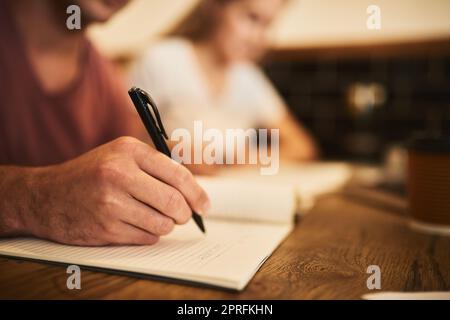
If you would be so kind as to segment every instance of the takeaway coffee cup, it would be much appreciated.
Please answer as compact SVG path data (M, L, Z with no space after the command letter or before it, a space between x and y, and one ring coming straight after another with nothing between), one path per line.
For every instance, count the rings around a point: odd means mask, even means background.
M441 234L450 236L450 137L441 137L437 138L429 137L419 137L411 140L408 146L408 180L407 184L411 221L410 225L415 229L419 231Z

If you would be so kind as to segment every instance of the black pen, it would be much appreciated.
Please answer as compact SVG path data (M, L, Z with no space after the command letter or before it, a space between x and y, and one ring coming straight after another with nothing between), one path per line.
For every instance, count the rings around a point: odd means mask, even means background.
M139 88L133 87L128 92L128 93L137 111L157 150L170 158L171 156L170 150L166 143L165 139L168 139L157 108L155 103L148 93ZM205 229L202 218L196 212L192 211L192 215L195 222L202 232L205 233ZM152 113L148 107L150 105L154 114L154 118Z

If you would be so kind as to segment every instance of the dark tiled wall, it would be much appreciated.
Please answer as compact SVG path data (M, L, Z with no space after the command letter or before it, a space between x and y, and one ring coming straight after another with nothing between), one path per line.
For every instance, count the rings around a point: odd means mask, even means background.
M320 143L325 157L340 159L346 159L376 161L382 159L385 148L391 145L405 142L413 133L423 131L444 131L448 133L450 129L450 54L449 56L402 58L372 58L352 60L346 59L316 59L266 62L265 69L293 112L315 135ZM368 105L357 113L350 99L350 88L356 84L364 86L374 84L384 92L384 99L376 105Z

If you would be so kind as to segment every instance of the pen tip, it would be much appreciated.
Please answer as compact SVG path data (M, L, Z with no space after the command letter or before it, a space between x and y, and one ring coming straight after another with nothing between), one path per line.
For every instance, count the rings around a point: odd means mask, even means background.
M201 231L205 234L206 234L206 230L205 228L202 220L200 220L198 224L199 227Z
M194 215L193 213L193 218L197 225L204 234L206 234L206 230L202 219L199 215L195 213Z

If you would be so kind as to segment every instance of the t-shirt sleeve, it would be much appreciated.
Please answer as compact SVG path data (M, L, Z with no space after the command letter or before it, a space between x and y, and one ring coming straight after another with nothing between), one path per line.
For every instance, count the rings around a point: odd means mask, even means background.
M246 92L247 97L252 97L252 106L255 120L260 125L269 125L277 122L285 115L287 111L283 100L271 82L259 67L255 65L246 65L242 70L241 77L245 78L243 92Z
M150 94L159 107L157 108L164 108L165 103L167 80L167 70L171 69L165 64L170 63L171 57L167 55L167 50L163 50L157 47L158 48L150 48L144 55L132 68L129 77L129 83L132 85L143 89Z
M190 44L185 40L175 38L158 42L150 46L130 70L129 77L130 85L144 89L154 100L162 116L165 128L169 134L176 128L187 126L186 121L190 111L186 108L186 104L198 89L195 84L191 80L193 75L191 65L192 61L190 58Z

